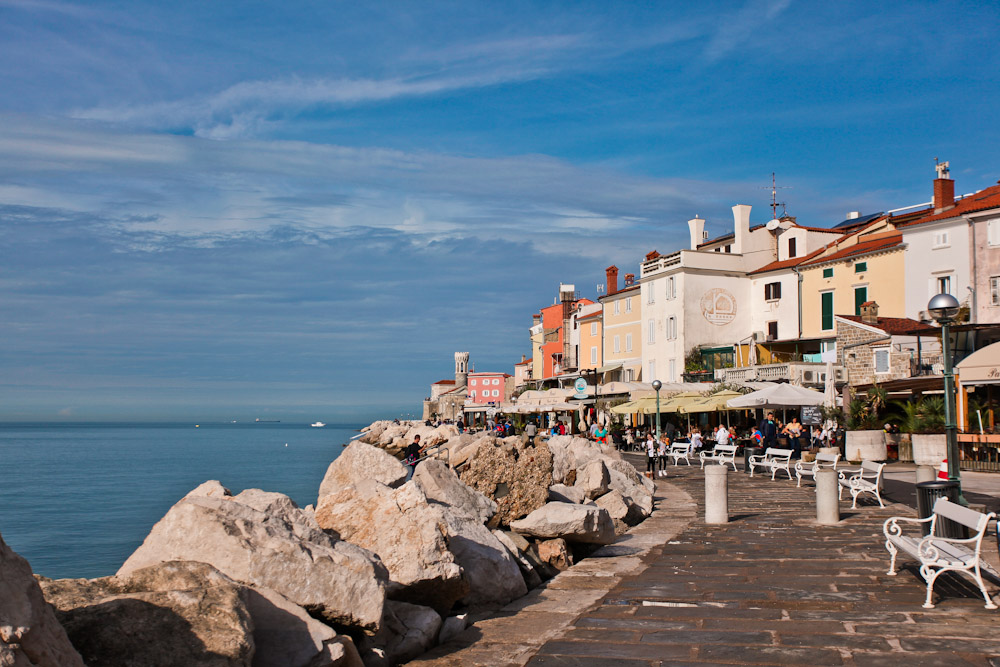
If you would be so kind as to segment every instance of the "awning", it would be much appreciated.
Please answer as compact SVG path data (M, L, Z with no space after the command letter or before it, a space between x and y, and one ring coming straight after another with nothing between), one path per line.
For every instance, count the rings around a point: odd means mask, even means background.
M821 405L828 400L824 393L789 384L778 384L767 388L744 395L736 394L729 402L729 407L735 409L776 408Z
M608 372L622 368L623 363L619 362L605 365L595 370L600 374Z
M678 411L684 414L692 413L709 412L728 410L737 408L730 408L728 404L730 400L742 396L739 392L726 390L697 400L681 407Z
M955 369L958 374L960 384L969 385L1000 384L1000 341L987 346L973 353L956 365Z

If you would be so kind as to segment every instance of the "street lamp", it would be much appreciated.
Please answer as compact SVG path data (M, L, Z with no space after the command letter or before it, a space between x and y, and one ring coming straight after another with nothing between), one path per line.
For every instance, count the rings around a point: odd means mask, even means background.
M662 382L658 380L653 380L652 386L656 392L656 440L659 441L661 433L660 420L660 390L662 386Z
M961 505L968 505L961 491L960 472L955 403L955 391L949 329L960 309L960 304L954 296L946 293L940 293L931 298L927 308L932 318L941 325L944 362L945 424L949 481L958 485L958 498Z

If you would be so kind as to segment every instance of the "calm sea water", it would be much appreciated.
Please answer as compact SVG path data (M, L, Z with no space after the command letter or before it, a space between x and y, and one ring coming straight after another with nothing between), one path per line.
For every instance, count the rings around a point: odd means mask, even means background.
M191 424L7 424L0 424L0 533L7 544L30 562L35 573L53 578L110 576L141 543L151 528L182 496L202 482L216 478L235 494L248 487L285 493L301 506L313 503L326 468L363 425L335 424L320 429L298 424Z

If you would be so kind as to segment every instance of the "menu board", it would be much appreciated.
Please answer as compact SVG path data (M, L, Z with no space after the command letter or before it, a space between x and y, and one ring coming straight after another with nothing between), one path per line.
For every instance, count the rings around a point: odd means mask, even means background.
M802 406L800 411L801 423L807 425L820 425L822 422L822 411L820 406Z

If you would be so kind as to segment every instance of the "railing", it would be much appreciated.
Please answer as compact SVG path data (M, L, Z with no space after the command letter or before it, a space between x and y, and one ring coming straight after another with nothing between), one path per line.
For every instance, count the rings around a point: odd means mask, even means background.
M990 434L978 435L980 434L959 433L958 438L958 443L960 450L960 469L972 471L993 472L1000 472L1000 435Z
M796 362L786 363L758 365L745 367L717 369L715 373L715 380L721 382L772 381L790 381L818 387L824 386L826 381L826 363ZM833 366L835 380L842 381L846 378L843 367Z

